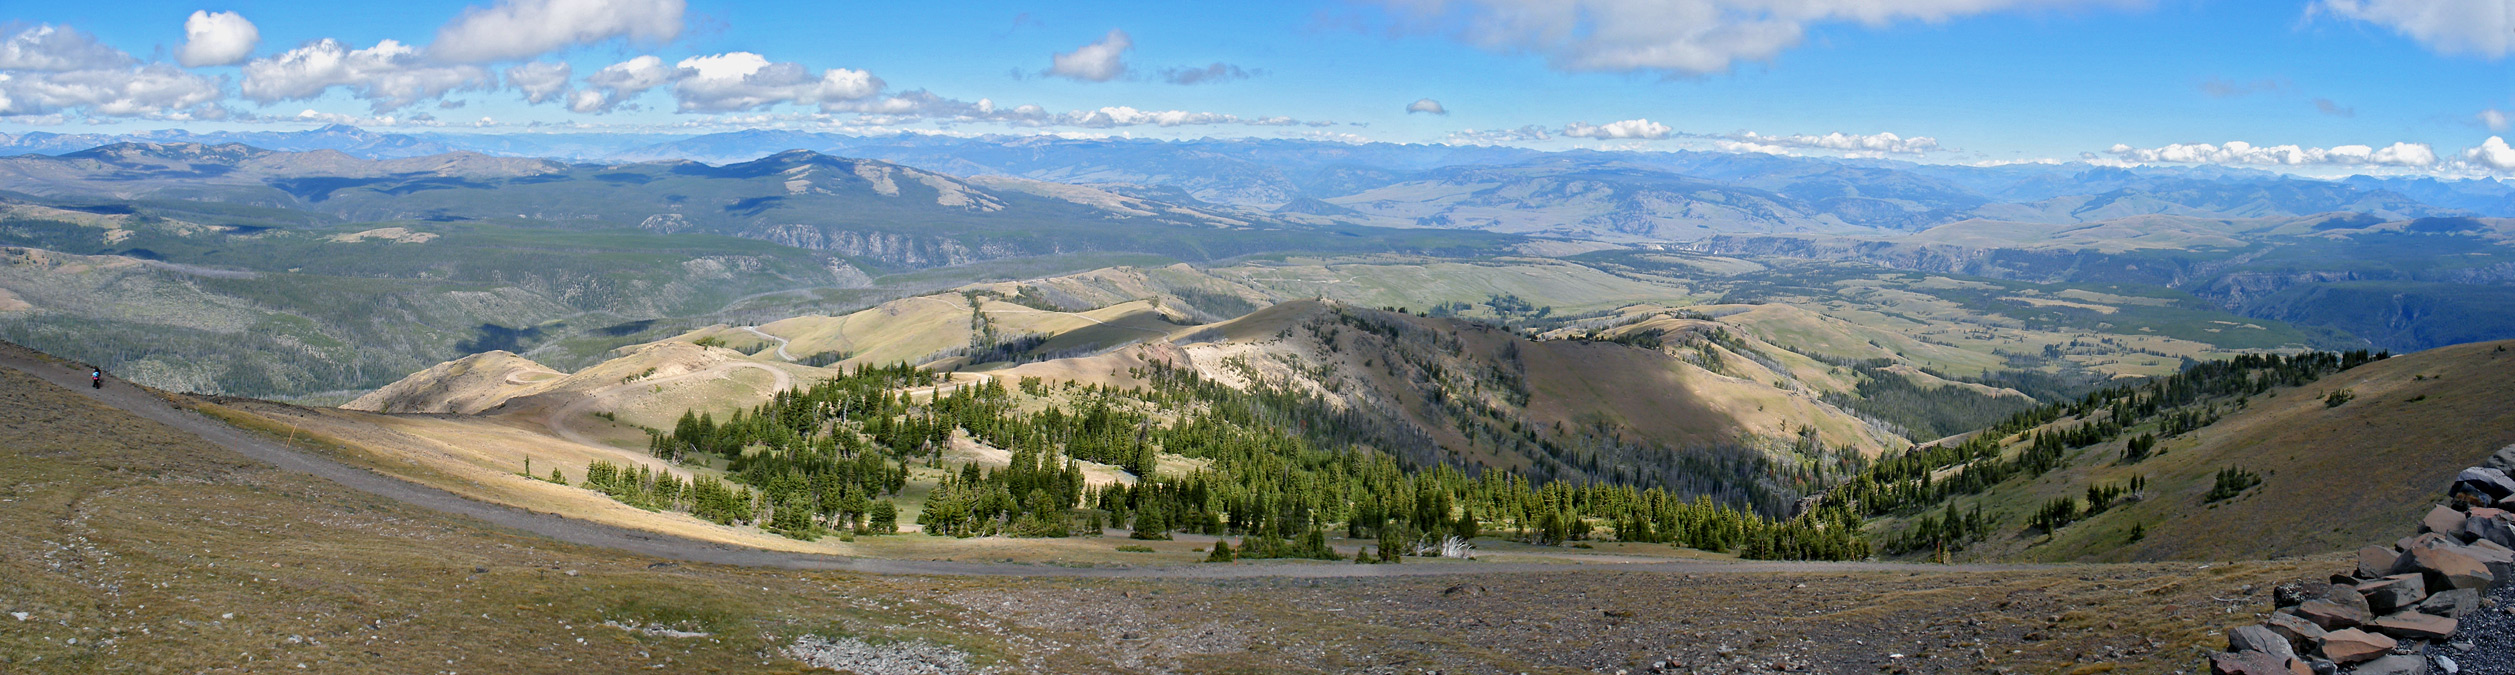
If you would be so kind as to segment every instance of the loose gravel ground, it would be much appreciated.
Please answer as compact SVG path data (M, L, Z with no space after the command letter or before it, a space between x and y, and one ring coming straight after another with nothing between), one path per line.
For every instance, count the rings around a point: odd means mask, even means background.
M2459 621L2457 634L2453 640L2429 646L2426 652L2439 673L2446 672L2440 659L2452 661L2458 675L2515 675L2515 583L2498 587L2486 600L2483 607Z

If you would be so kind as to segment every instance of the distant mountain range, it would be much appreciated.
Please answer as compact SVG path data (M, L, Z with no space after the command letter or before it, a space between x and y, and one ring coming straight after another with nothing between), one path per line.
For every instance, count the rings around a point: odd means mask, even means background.
M1891 236L1969 220L2045 223L2094 222L2147 215L2250 219L2353 212L2388 220L2464 216L2515 217L2515 185L2504 181L2360 176L2334 182L2223 167L2131 168L2028 164L1990 167L1703 152L1546 152L1510 147L1339 143L1257 139L1173 141L1031 137L862 136L766 129L683 137L625 134L381 134L345 125L297 132L155 132L127 135L33 133L0 137L0 154L72 155L115 143L241 145L268 150L396 161L457 153L593 164L688 162L733 165L800 150L838 157L876 160L951 178L1000 177L1068 185L1219 217L1325 226L1468 229L1537 236L1627 242L1680 242L1733 234L1834 234Z

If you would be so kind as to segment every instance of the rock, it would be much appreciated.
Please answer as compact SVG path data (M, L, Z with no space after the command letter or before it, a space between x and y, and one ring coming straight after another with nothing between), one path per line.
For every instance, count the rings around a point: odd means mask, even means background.
M2320 599L2321 595L2329 588L2329 584L2300 581L2280 584L2273 588L2274 606L2280 608L2292 608L2311 600ZM2390 574L2388 561L2385 574Z
M2355 588L2366 600L2371 611L2376 614L2389 614L2401 609L2415 606L2428 596L2422 575L2413 573L2393 575L2359 584Z
M2479 592L2475 589L2457 589L2433 594L2419 604L2418 611L2429 614L2458 619L2479 608Z
M2335 631L2361 625L2374 619L2373 613L2362 605L2354 606L2328 600L2313 600L2300 605L2295 611L2296 615L2328 631Z
M2324 657L2344 665L2372 660L2396 647L2398 643L2392 638L2352 628L2333 631L2325 637L2321 650Z
M2460 532L2467 517L2462 511L2440 505L2435 507L2422 518L2420 531L2453 534Z
M2495 512L2484 517L2476 515L2465 519L2460 530L2464 536L2475 542L2484 541L2507 547L2515 547L2515 515L2496 509L2474 509L2475 513L2482 510Z
M2454 619L2413 611L2407 611L2379 618L2369 624L2370 628L2379 633L2396 638L2434 641L2452 637L2455 633L2458 622Z
M2231 629L2228 634L2230 652L2259 652L2285 659L2293 659L2296 655L2294 648L2287 638L2266 627L2258 625L2251 625Z
M2515 549L2484 539L2475 541L2462 549L2466 553L2471 555L2488 567L2498 582L2515 581Z
M2247 651L2214 654L2210 659L2212 675L2311 675L2312 670L2301 661L2292 657L2282 657L2260 652Z
M2479 506L2487 506L2515 495L2515 478L2510 478L2505 470L2475 466L2459 473L2450 494L2458 501Z
M2371 579L2385 576L2391 573L2392 566L2399 559L2399 552L2388 547L2380 546L2369 546L2359 550L2357 554L2357 577Z
M2339 675L2340 671L2339 665L2327 659L2317 658L2312 658L2308 662L2310 668L2315 675Z
M2263 627L2285 638L2291 643L2295 653L2310 654L2317 652L2328 631L2311 621L2293 614L2281 612L2272 614L2262 623Z
M2500 449L2485 461L2482 466L2486 468L2495 469L2503 473L2515 474L2515 443Z
M2358 666L2353 672L2362 675L2426 675L2430 672L2427 661L2422 657L2415 655L2392 655L2376 659Z
M2451 658L2443 655L2433 657L2438 669L2447 675L2454 675L2459 673L2460 668L2458 663Z
M2434 591L2467 588L2486 589L2497 579L2486 563L2460 546L2424 539L2433 535L2420 535L2421 540L2406 548L2394 568L2397 573L2417 572L2423 575L2428 589Z

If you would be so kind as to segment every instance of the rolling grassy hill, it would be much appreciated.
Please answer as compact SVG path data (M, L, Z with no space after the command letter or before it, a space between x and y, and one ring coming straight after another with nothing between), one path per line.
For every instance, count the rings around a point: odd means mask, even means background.
M2058 561L2219 560L2322 554L2393 540L2407 523L2441 500L2453 474L2515 440L2515 409L2504 404L2515 394L2515 341L2459 345L2386 359L2258 395L2215 397L2185 410L2216 409L2223 417L2197 429L2168 436L2155 420L2130 427L2120 438L2068 451L2059 466L2042 475L2008 480L1976 495L1955 498L1960 513L1979 507L1995 526L1986 540L1963 549L1961 559ZM2084 499L2090 486L2127 484L2136 475L2147 485L2133 497L2048 533L2024 528L2028 515L2054 499ZM2212 499L2220 471L2232 468L2255 474L2260 482L2227 498ZM2157 433L2158 441L2148 458L2131 462L2124 453L2132 438ZM1874 521L1872 535L1904 532L1916 513ZM2069 428L2080 422L2068 418L2045 428Z

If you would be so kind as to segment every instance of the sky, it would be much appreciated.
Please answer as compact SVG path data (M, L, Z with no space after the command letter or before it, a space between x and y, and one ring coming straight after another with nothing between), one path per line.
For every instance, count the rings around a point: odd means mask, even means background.
M2515 177L2515 70L2515 0L1287 0L1263 3L610 0L403 0L392 3L159 0L35 4L0 7L0 132L114 133L154 129L287 131L338 122L379 130L491 133L594 131L688 134L759 128L869 133L1050 134L1160 138L1230 137L1754 152L1963 163L2046 161L2235 165L2322 176L2362 172Z

